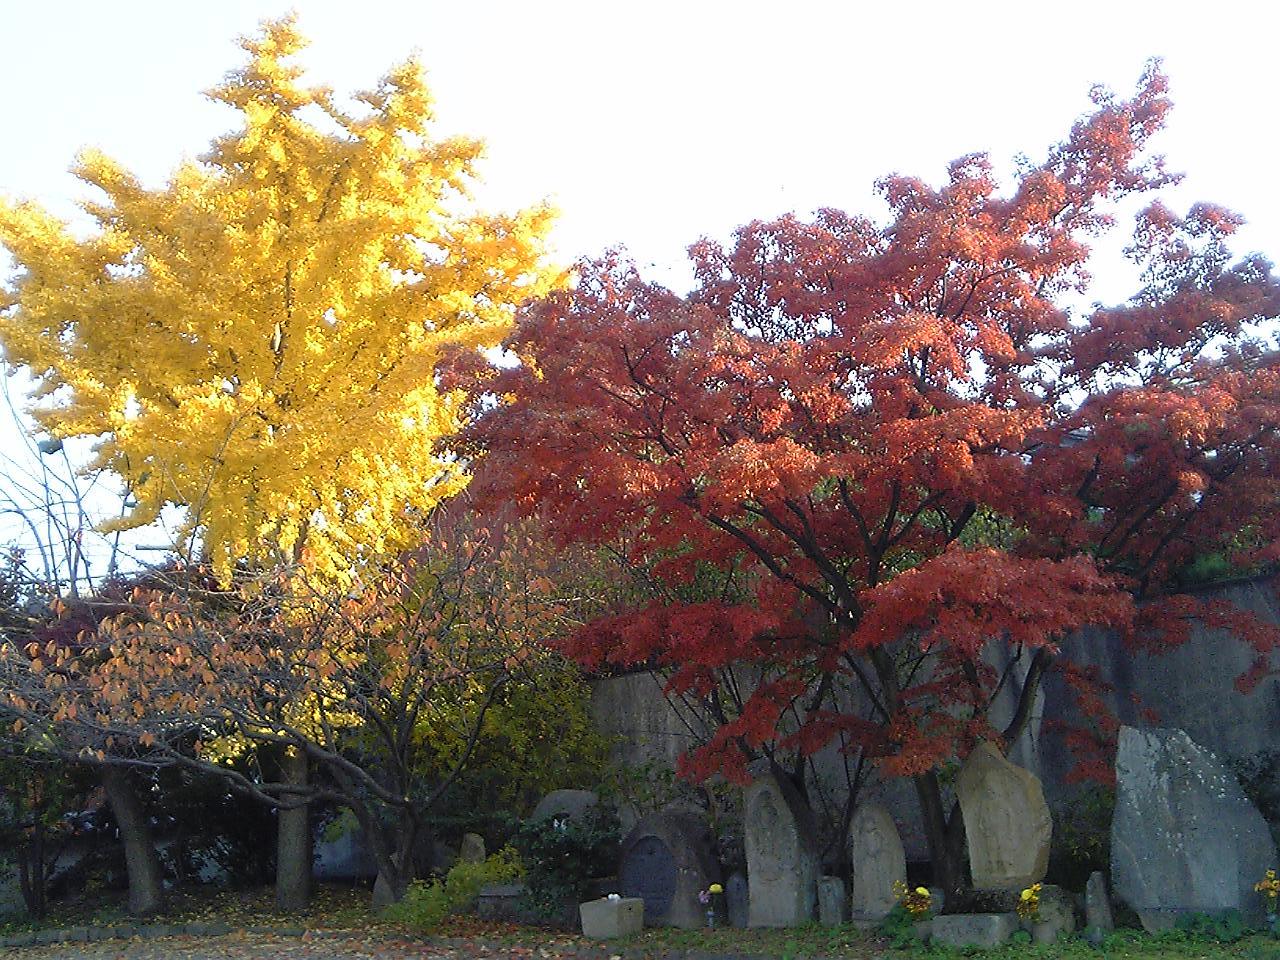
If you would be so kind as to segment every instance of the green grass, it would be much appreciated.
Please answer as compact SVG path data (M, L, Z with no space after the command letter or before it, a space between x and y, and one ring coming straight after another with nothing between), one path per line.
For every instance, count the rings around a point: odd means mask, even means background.
M1280 960L1280 942L1258 934L1230 945L1194 939L1177 932L1152 937L1139 931L1119 931L1109 936L1099 951L1078 938L1051 945L1012 944L992 950L960 949L922 945L907 949L896 949L877 935L846 926L832 928L809 925L797 928L776 930L650 930L618 943L631 957L636 950L654 958L674 949L723 954L760 954L788 960L805 957L844 958L848 960L942 960L970 955L988 960L1053 960L1060 957L1064 960L1162 960L1166 958L1187 958L1191 960Z

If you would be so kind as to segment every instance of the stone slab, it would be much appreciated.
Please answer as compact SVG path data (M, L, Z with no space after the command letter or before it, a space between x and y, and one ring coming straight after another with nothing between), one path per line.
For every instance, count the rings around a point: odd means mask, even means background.
M953 947L974 947L991 948L1005 944L1019 927L1018 916L1012 912L991 914L953 914L934 917L931 921L930 932L931 942Z
M817 894L819 923L824 926L838 926L846 922L849 918L848 902L844 880L836 876L822 876L818 882Z
M810 922L815 917L819 866L812 816L796 789L786 781L766 773L760 775L746 791L744 801L744 843L746 851L749 894L749 926L754 927L788 927Z
M579 908L583 934L590 939L613 939L639 933L643 927L644 917L644 902L639 898L625 898L611 899L607 897L582 903Z

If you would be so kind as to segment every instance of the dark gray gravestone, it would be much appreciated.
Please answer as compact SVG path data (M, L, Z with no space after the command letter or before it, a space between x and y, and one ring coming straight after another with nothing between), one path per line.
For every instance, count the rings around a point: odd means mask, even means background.
M618 874L620 892L623 897L638 897L645 902L645 924L649 926L674 926L692 929L705 925L706 908L698 899L698 894L720 880L719 867L713 852L710 834L705 824L698 818L689 814L659 812L642 818L623 841Z
M667 844L657 836L642 836L623 857L619 870L619 883L623 896L638 897L644 901L646 918L653 925L665 920L670 913L676 889L677 870L674 858Z
M733 872L724 883L726 909L730 926L737 928L747 928L749 920L749 891L746 876L740 872Z
M549 818L577 820L583 817L590 810L599 804L599 797L594 791L573 789L558 789L550 792L543 797L535 808L529 819L538 820Z

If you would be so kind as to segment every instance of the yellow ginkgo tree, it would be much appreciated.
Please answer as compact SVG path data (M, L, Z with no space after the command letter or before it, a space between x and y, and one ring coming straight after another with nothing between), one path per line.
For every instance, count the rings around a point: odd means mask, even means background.
M431 100L420 67L412 61L392 70L378 87L341 106L327 90L305 85L293 56L305 45L291 18L242 41L249 61L208 94L239 112L240 125L159 188L150 188L100 152L83 153L74 172L101 193L83 206L95 228L75 231L34 203L0 201L0 240L19 268L0 292L0 339L8 361L28 369L39 384L34 416L51 437L95 437L97 463L123 477L135 506L119 523L145 526L171 504L186 510L179 549L200 548L225 582L234 564L301 560L315 572L340 575L367 558L411 547L423 513L466 484L465 472L443 442L459 428L465 397L443 385L442 366L449 356L499 345L520 302L547 291L562 276L545 260L544 239L553 214L543 205L505 216L478 212L469 191L482 145L472 139L433 137Z

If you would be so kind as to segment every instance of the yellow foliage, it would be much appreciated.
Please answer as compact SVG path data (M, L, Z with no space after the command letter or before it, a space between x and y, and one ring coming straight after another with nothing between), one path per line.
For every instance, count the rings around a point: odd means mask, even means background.
M439 365L450 351L476 351L499 344L519 303L563 279L543 258L552 213L540 206L509 215L487 215L472 210L468 190L482 145L469 139L431 139L432 102L417 63L398 66L352 110L337 107L328 91L304 86L290 57L305 44L289 18L242 42L250 60L209 94L241 114L241 128L216 140L199 162L184 165L162 189L147 188L101 153L84 152L75 171L106 198L83 204L98 229L83 240L35 204L0 201L0 239L21 269L0 298L0 339L10 360L27 367L41 382L35 416L50 435L98 437L96 463L122 476L138 504L120 525L146 525L168 504L186 508L181 544L201 543L224 582L237 561L303 560L313 571L340 575L365 559L409 547L418 517L466 484L464 471L440 442L459 429L465 397L440 386Z

